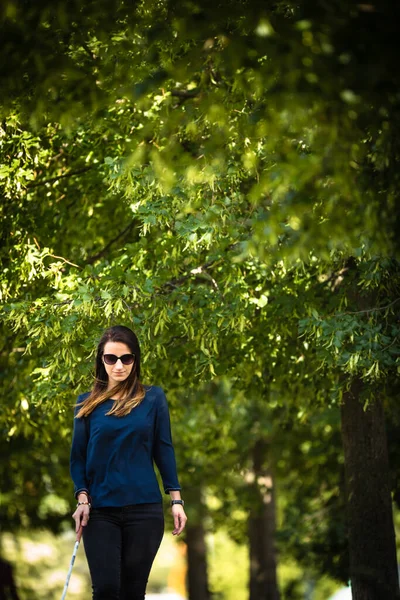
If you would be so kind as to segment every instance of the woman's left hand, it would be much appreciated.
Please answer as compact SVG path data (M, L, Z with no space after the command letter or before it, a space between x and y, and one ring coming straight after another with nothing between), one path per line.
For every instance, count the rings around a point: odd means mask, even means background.
M187 521L187 517L184 510L182 505L178 504L174 504L171 508L174 521L174 529L172 532L173 535L179 535L183 530L185 526Z

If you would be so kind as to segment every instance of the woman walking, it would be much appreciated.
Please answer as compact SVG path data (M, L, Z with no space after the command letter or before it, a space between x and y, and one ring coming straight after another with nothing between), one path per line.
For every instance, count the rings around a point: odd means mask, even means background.
M143 600L150 570L163 536L164 524L161 494L153 466L153 459L160 473L165 493L170 493L174 526L173 535L179 535L185 527L186 518L181 497L171 436L168 407L164 392L160 387L144 386L140 380L140 349L137 337L128 327L114 326L104 332L97 349L95 382L92 391L79 396L75 414L70 466L77 506L73 515L77 532L82 525L84 546L92 581L93 600Z

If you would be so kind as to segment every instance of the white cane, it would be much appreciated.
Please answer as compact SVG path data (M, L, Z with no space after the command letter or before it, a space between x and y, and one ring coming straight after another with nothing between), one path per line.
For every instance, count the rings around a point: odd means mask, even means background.
M71 576L72 570L75 560L76 555L78 550L80 541L82 534L82 527L81 525L76 535L76 539L72 556L69 569L64 587L62 595L61 600L65 600L68 587L70 578Z

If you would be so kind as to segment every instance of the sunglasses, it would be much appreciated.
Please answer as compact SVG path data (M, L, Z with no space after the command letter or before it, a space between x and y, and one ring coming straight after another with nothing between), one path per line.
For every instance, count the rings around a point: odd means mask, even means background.
M133 354L125 354L121 356L117 356L113 354L103 354L103 360L105 364L110 365L115 365L119 359L122 363L124 365L132 365L135 359L135 355Z

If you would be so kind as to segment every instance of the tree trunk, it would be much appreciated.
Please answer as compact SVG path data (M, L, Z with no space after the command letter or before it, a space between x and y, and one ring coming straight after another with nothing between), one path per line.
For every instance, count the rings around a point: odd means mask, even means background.
M195 524L191 524L189 520L186 529L187 556L188 566L188 594L189 600L210 600L210 595L208 585L207 562L207 553L204 528L202 522Z
M268 444L264 441L258 440L253 449L253 464L254 480L252 484L252 505L248 523L250 562L250 600L279 600L279 592L276 573L277 557L275 545L276 520L274 483L271 471L268 465Z
M383 406L380 398L374 398L369 407L364 411L360 398L363 385L360 379L355 379L343 396L343 403L341 408L342 432L345 462L350 565L353 600L396 600L400 598L389 477L389 468Z

